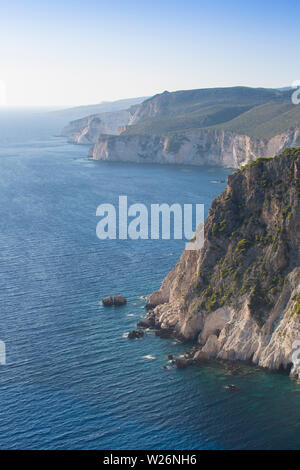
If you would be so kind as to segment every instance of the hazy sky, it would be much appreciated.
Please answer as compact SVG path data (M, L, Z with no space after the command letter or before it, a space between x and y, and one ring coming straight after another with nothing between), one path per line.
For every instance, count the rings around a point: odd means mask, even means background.
M291 0L283 1L254 0L246 3L242 1L162 0L140 1L130 0L79 0L39 0L0 0L0 105L5 100L8 105L71 105L95 103L105 100L151 95L166 90L188 89L205 87L241 85L279 87L289 85L300 78L299 55L300 35L299 22L300 2Z

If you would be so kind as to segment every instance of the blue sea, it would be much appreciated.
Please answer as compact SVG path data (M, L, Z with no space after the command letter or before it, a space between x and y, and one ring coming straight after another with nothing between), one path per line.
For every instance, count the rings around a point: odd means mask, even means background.
M143 297L159 287L162 279L176 263L184 247L184 240L99 240L96 236L96 207L102 203L117 203L119 195L128 195L128 203L204 203L207 211L211 202L224 188L228 170L177 166L142 165L95 162L87 160L87 147L68 144L63 138L56 136L64 124L45 110L2 110L0 114L0 339L6 343L6 365L0 365L0 449L300 449L300 385L287 376L267 372L243 365L237 375L224 366L213 365L183 370L165 369L168 354L182 353L187 347L173 340L160 339L150 332L142 340L127 340L126 335L145 314ZM112 294L124 295L129 300L125 307L104 309L99 303L103 297ZM237 393L224 388L227 383L240 387Z

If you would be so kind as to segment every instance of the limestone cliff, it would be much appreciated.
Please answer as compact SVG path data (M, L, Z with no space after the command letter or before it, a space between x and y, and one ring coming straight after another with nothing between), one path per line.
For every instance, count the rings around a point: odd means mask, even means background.
M172 335L197 342L197 350L193 362L202 357L235 360L246 360L273 370L286 369L293 375L300 377L300 364L292 361L292 344L300 337L300 149L287 149L280 155L270 159L259 159L246 165L229 177L227 189L213 201L205 225L205 239L203 249L196 251L185 251L177 264L163 281L160 290L150 295L147 300L148 313L147 322Z
M118 134L120 128L125 129L131 118L133 111L127 110L121 110L119 111L104 113L93 115L72 121L62 130L61 135L68 137L68 141L72 143L83 144L91 144L96 143L103 134Z
M208 165L237 168L253 160L258 156L270 157L288 147L300 145L300 126L285 131L268 139L259 139L222 129L199 129L183 131L169 135L128 135L124 133L118 136L101 136L90 151L89 155L92 159L101 160L143 163Z
M260 156L268 157L278 153L285 148L300 145L300 106L296 106L291 102L291 90L282 91L271 89L243 87L230 87L163 92L120 112L99 114L72 122L63 132L71 142L94 144L88 155L95 160L102 160L143 163L209 165L236 168Z

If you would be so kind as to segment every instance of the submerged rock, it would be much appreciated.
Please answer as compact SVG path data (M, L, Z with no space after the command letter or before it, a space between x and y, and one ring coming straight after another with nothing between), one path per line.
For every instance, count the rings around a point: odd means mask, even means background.
M232 384L227 384L229 385L225 385L224 388L232 391L238 391L240 390L238 386L237 388L237 386Z

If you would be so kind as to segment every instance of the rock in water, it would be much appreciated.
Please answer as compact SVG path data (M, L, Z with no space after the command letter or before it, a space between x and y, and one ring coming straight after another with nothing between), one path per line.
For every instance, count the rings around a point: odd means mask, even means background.
M126 300L124 297L117 295L116 294L113 298L113 303L116 307L117 306L125 305L127 301Z
M109 296L102 299L102 302L103 306L111 306L115 305L116 306L120 306L126 304L126 300L124 297L117 295L116 295L113 297Z
M191 365L193 364L193 360L189 358L188 359L183 357L179 357L175 359L175 365L178 369L182 369L186 368Z
M151 317L141 320L137 323L137 327L142 328L153 328L155 325L155 319L154 317Z
M133 330L128 333L128 338L131 339L136 339L140 338L144 336L144 334L143 330Z
M111 306L113 305L113 301L112 297L109 296L104 298L103 297L102 302L103 306Z

